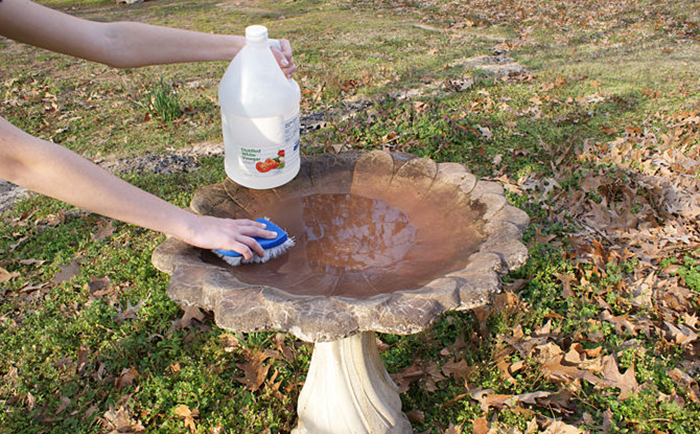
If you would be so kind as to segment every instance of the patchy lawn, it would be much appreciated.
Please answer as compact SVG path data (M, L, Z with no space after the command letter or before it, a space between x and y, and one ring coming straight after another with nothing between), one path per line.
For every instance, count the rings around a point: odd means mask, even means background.
M700 281L700 14L695 1L616 0L327 1L150 1L125 7L108 0L46 0L39 2L82 17L104 21L133 20L212 32L242 33L247 24L266 24L272 36L291 39L303 94L304 153L381 148L466 164L478 176L502 182L512 203L530 213L531 224L524 238L531 252L528 264L505 278L503 288L490 307L442 316L429 331L413 336L379 335L384 361L402 393L403 408L417 433L533 433L537 432L696 433L700 414L698 315ZM219 329L205 311L183 311L165 295L168 278L150 265L150 254L163 236L84 212L49 199L34 196L17 203L2 218L0 241L0 431L18 433L253 433L289 433L296 423L295 406L309 363L311 346L282 333L238 334ZM101 162L176 154L221 143L217 86L227 64L177 65L120 71L2 40L1 115L27 131ZM119 176L180 206L187 206L194 189L224 179L221 154L193 154L184 166L164 171L137 164L122 164Z

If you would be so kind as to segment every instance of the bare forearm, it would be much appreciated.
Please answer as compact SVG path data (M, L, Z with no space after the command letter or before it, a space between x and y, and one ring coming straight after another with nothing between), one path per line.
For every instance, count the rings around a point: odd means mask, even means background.
M230 61L245 44L245 37L233 35L219 35L130 22L103 23L90 21L71 16L26 0L5 0L0 3L0 35L25 43L57 52L121 68L173 63L203 61ZM284 73L290 77L296 70L292 58L292 50L287 40L281 40L281 50L272 50Z
M218 35L129 22L102 23L85 20L24 0L6 0L0 3L0 33L15 40L58 52L117 67L135 67L159 64L196 61L231 60L244 44L244 38L231 35Z
M254 237L274 238L276 233L265 230L263 224L245 219L225 219L195 215L131 185L74 153L58 145L35 138L20 130L0 117L0 177L32 190L55 198L90 211L174 236L192 245L207 249L236 250L248 259L255 253L262 257L264 251Z
M35 138L17 129L4 120L0 118L0 178L6 179L31 190L53 197L89 211L182 238L187 238L191 229L192 214L131 185L74 153L58 145Z
M230 61L240 50L245 43L244 37L229 35L218 35L130 22L100 23L102 33L106 36L106 44L109 48L105 54L109 58L97 59L92 59L112 66L121 68L173 63L204 61Z
M113 23L93 23L99 26L98 34L104 37L104 45L107 49L97 53L101 57L89 59L119 68L130 68L160 64L208 61L230 61L245 46L245 37L236 35L219 35L131 22L117 22ZM280 39L278 45L271 49L282 71L290 78L296 70L292 57L292 50L288 40Z

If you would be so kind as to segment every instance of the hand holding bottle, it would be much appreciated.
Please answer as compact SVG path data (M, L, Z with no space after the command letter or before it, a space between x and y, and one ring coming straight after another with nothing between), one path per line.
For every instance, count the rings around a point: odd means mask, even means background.
M281 68L287 78L290 79L297 70L293 60L292 49L289 41L285 39L280 39L278 40L270 40L271 44L270 45L274 56Z
M219 101L222 111L222 126L225 151L225 171L231 180L248 188L257 189L275 188L288 182L296 176L300 168L299 131L300 90L298 84L288 76L296 69L293 63L280 71L277 66L289 61L287 57L281 58L275 55L291 55L291 48L285 40L268 39L268 30L263 26L253 25L246 28L246 44L234 58L222 78L219 88Z

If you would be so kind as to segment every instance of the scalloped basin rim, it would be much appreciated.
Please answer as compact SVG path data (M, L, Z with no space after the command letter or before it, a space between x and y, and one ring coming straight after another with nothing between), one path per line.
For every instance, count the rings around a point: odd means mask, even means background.
M527 250L520 240L528 215L506 203L502 187L496 183L476 180L462 165L451 163L437 164L431 160L381 151L304 156L298 177L284 186L270 190L248 190L230 181L202 188L196 193L191 205L197 213L232 218L255 218L266 215L296 239L297 245L286 254L268 263L231 267L208 252L199 250L174 240L167 240L154 251L153 262L158 268L172 274L169 290L171 297L183 304L192 304L214 311L219 325L240 331L273 330L289 331L304 340L323 341L338 339L360 331L379 331L403 334L419 332L446 310L471 308L485 303L500 286L499 275L519 267L527 259Z

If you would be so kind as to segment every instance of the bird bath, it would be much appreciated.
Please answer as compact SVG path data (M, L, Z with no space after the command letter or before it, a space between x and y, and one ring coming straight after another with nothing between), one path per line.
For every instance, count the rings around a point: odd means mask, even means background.
M374 333L411 334L423 331L445 311L469 309L483 305L500 288L500 276L524 264L528 253L520 238L529 218L524 212L506 202L503 188L497 183L478 180L462 165L379 151L360 153L328 154L304 157L298 176L288 184L272 190L249 190L229 180L197 191L190 205L196 213L231 218L256 218L265 215L295 238L297 244L281 257L264 264L251 264L231 267L211 253L170 238L157 247L153 255L154 266L171 275L168 296L184 306L194 305L213 312L217 324L222 328L242 332L277 330L288 332L305 341L315 343L307 379L299 397L297 434L344 433L412 433L409 421L402 412L399 395L380 358Z

